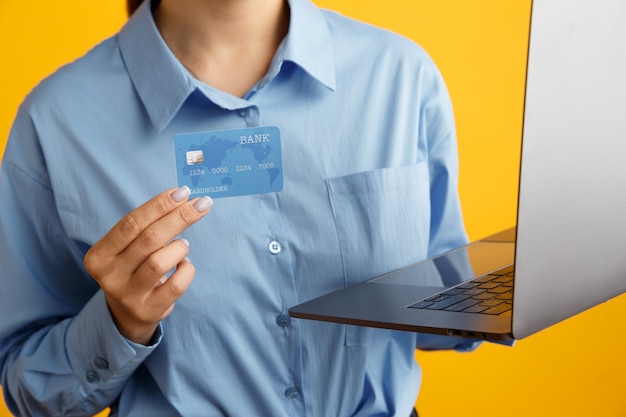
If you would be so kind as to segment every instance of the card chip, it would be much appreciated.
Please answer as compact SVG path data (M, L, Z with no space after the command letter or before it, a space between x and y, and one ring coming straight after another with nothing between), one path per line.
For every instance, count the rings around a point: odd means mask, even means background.
M186 159L187 165L195 165L202 164L204 161L203 151L201 150L193 150L195 151L190 151L186 152Z

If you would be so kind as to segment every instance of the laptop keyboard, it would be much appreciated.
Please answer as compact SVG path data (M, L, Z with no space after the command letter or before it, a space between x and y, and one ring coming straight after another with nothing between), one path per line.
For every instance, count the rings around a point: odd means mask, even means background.
M434 310L443 310L447 311L499 315L511 310L512 304L514 271L513 265L445 290L428 298L407 306L411 308Z

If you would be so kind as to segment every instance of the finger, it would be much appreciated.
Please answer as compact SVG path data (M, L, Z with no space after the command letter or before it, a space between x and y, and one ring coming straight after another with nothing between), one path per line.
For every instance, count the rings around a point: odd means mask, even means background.
M175 209L186 202L190 194L189 188L185 186L175 189L170 189L158 195L145 203L125 216L98 242L94 246L99 252L101 256L113 256L118 254L125 250L148 226L170 213Z
M120 262L130 268L134 267L137 268L155 252L161 249L170 241L174 239L184 231L188 227L196 222L206 215L210 211L212 200L208 197L204 197L190 201L178 207L174 210L156 221L150 225L138 235L136 239L132 242L120 256ZM135 272L134 268L131 272Z
M155 252L146 259L139 267L130 279L128 291L141 292L147 292L155 286L168 272L173 270L177 265L183 261L189 250L189 242L185 239L179 239L170 243L161 249Z
M163 311L165 315L169 314L174 304L185 292L193 280L195 273L195 268L191 262L185 257L177 266L175 272L166 280L160 285L155 288L152 296L153 306L156 311Z

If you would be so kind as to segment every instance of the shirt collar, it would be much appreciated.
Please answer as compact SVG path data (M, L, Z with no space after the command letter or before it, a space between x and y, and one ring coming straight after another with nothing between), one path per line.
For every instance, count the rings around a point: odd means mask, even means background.
M290 26L288 35L286 39L284 54L284 60L292 61L328 88L334 90L336 85L334 55L332 39L328 24L321 10L308 0L289 0L290 6Z
M149 1L144 1L121 30L119 36L120 51L133 85L142 101L151 120L157 130L162 131L169 123L191 93L197 89L198 84L173 54L162 38L153 20ZM283 60L293 62L314 78L331 90L335 90L335 72L330 31L321 11L308 0L290 0L290 28L282 50Z

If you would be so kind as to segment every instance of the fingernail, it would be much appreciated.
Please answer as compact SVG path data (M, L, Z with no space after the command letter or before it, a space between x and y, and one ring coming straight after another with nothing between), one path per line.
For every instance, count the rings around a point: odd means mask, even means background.
M205 196L195 202L194 205L195 210L200 213L207 211L211 208L213 204L213 200L209 197Z
M190 242L186 239L184 238L182 238L180 239L182 243L183 243L188 247L190 246Z
M190 191L189 187L185 186L182 186L177 189L171 193L170 198L175 202L181 202L186 199L190 195Z
M189 262L191 262L189 258L186 256L184 257L184 261Z

